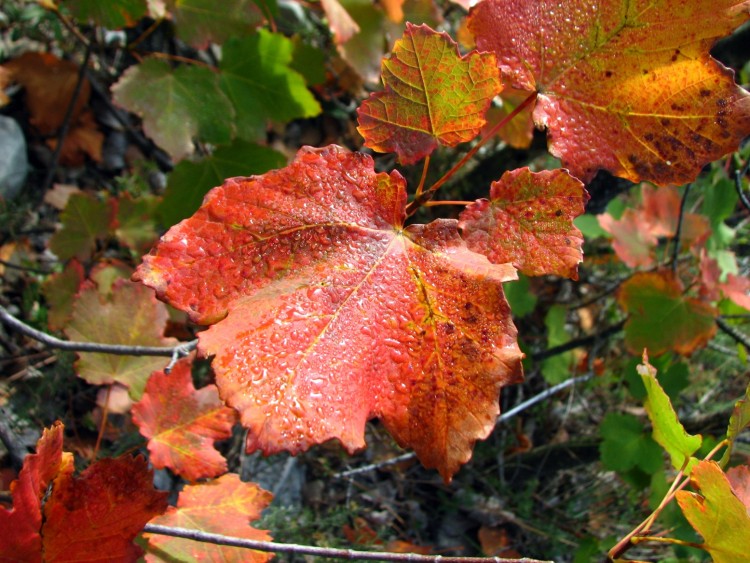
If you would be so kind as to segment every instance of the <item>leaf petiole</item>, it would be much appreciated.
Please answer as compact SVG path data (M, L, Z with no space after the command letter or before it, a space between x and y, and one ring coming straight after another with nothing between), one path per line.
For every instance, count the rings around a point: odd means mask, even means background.
M457 205L466 206L471 204L472 202L468 201L452 200L441 200L437 201L429 201L424 204L424 207L432 207L444 205Z
M534 102L536 101L537 93L535 92L531 94L511 112L500 121L482 137L478 143L470 150L447 172L428 189L422 193L418 191L417 196L406 208L406 212L407 218L416 212L418 208L426 204L433 196L436 191L444 184L462 167L471 159L482 146L510 121Z
M428 154L424 160L423 170L420 181L416 191L416 197L419 197L423 192L424 185L427 177L427 174L431 158Z

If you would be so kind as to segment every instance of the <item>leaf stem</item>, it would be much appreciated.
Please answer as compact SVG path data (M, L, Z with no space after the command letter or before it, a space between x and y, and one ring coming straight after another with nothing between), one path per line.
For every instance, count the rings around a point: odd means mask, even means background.
M423 169L421 179L416 191L416 197L420 197L423 192L424 185L427 177L428 168L430 163L431 158L428 154L424 161Z
M52 2L45 2L41 5L46 9L54 13L55 15L61 22L86 48L90 48L90 42L81 32L69 18L59 10L59 8Z
M649 541L662 543L666 543L701 549L705 547L703 544L699 544L694 542L690 542L682 540L675 538L655 536L639 536L638 538L634 538L633 541L635 543L640 543Z
M537 97L537 93L535 92L530 95L510 113L487 132L483 136L477 144L447 172L439 179L427 190L418 194L416 198L407 206L406 211L407 217L412 215L416 212L418 208L426 204L433 196L436 191L444 184L462 167L471 159L482 146L510 121L535 101Z
M147 524L142 532L182 538L219 545L224 545L268 552L302 554L324 557L355 560L424 562L435 563L484 563L490 562L505 563L547 563L539 560L526 558L518 559L508 559L497 557L450 557L439 555L424 555L412 553L404 553L361 551L349 549L327 548L294 544L287 544L241 538L206 532L200 530L151 524Z
M424 204L424 207L432 207L444 205L457 205L466 206L471 204L472 202L468 201L452 200L441 200L437 201L429 201Z
M611 561L620 558L627 550L632 545L652 538L645 536L639 536L638 534L643 531L648 532L656 519L663 510L674 498L677 492L685 488L691 482L689 477L682 478L689 462L691 458L687 458L683 467L678 473L669 489L653 512L640 524L621 540L609 551L608 556ZM704 458L704 460L709 460L729 442L725 439L715 446ZM663 538L658 541L667 541L669 538ZM676 540L672 543L676 543L680 540Z

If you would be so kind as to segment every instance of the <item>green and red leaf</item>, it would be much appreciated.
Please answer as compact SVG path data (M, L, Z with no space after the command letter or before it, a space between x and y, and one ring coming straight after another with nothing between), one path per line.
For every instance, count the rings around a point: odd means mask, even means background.
M140 64L130 67L112 88L114 100L130 111L142 117L144 131L150 137L174 159L178 161L194 152L194 139L214 143L229 143L234 133L234 108L219 86L217 75L208 68L185 65L173 69L168 62L150 56Z
M65 334L72 340L110 344L153 346L174 346L178 341L163 336L168 318L166 307L155 299L153 293L143 286L119 279L112 287L112 295L105 295L92 283L85 284L74 304L71 321L65 329ZM119 382L128 387L133 398L140 398L147 380L151 373L164 367L167 360L162 357L112 355L101 353L81 353L76 364L77 374L91 384L101 384Z
M709 552L715 563L736 563L747 559L747 547L750 543L750 518L747 508L734 492L727 477L715 461L702 461L695 466L691 475L691 484L699 492L678 491L676 495L677 501L686 518L696 531L704 537L703 549Z
M232 433L232 427L236 419L235 411L225 406L220 399L215 385L208 385L198 390L193 387L191 370L192 360L185 359L178 362L169 374L159 371L150 376L141 400L132 407L132 416L142 435L147 438L151 464L158 469L167 467L192 482L202 478L215 477L227 471L227 461L213 446L214 441L228 439Z
M651 356L659 356L671 350L681 354L690 355L697 349L705 345L714 335L716 331L715 318L717 314L716 309L704 301L685 295L681 282L671 271L656 271L658 272L638 273L622 284L618 294L618 301L629 316L625 326L625 343L630 353L638 355L646 348Z
M469 249L487 256L492 263L511 263L526 275L539 275L552 274L577 279L577 268L583 257L582 251L583 237L579 229L574 226L573 220L584 212L584 206L589 197L582 183L564 170L542 171L535 174L525 167L507 173L491 185L490 200L482 199L471 204L460 214L459 229Z
M634 181L648 180L661 185L693 181L704 165L732 151L750 131L750 95L734 83L733 73L708 55L714 42L743 23L748 18L748 3L735 0L673 2L574 0L563 5L556 0L517 2L485 0L473 9L468 22L479 49L495 52L504 77L513 86L538 95L533 120L548 131L550 151L576 176L587 182L602 168Z
M82 261L88 260L96 249L97 242L108 236L114 217L115 209L111 202L100 199L94 195L86 193L75 193L70 196L60 217L62 222L62 228L54 234L49 244L50 250L55 253L60 260L66 260L75 257Z
M159 297L184 310L199 324L217 323L200 336L200 352L215 356L213 364L221 396L241 413L242 423L250 429L249 447L269 453L284 450L296 453L316 444L336 437L351 452L364 446L364 423L379 416L400 444L414 448L425 466L438 468L447 480L469 459L473 442L490 434L498 412L497 400L500 387L521 380L520 352L501 282L516 278L511 265L492 265L485 257L470 251L458 234L457 221L445 220L403 228L406 198L404 179L396 172L375 174L371 157L334 147L320 149L303 148L290 166L258 177L232 179L208 194L200 211L168 232L136 272L136 278L155 288Z
M359 131L365 139L365 146L380 152L395 152L402 164L413 164L434 151L440 143L451 146L472 140L486 123L485 114L492 100L502 89L493 54L474 52L461 57L455 42L446 34L436 32L424 25L418 26L407 24L403 37L395 43L391 57L382 61L382 79L386 90L371 95L358 109Z

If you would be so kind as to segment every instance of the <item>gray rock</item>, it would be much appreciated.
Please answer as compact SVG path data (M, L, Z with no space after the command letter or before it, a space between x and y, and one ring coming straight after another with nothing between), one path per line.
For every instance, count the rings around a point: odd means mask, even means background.
M25 182L28 171L28 162L25 138L19 125L14 119L4 116L0 116L0 198L11 199L18 195Z

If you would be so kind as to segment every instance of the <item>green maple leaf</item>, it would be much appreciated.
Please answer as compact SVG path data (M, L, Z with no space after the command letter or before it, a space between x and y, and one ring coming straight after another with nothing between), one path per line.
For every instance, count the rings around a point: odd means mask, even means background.
M267 121L286 122L296 118L312 117L321 113L321 107L307 88L303 76L291 69L294 47L292 41L281 35L262 30L256 34L240 39L231 39L223 46L223 57L220 65L221 75L221 87L233 104L236 112L237 135L241 138L254 141L264 136Z
M141 64L128 69L112 90L117 103L142 117L144 130L159 146L168 152L173 159L179 160L193 152L193 139L218 144L229 143L233 135L233 109L230 102L218 87L218 77L209 69L196 66L183 66L173 69L167 62L149 57Z
M189 216L197 210L207 192L212 188L222 184L225 178L262 173L285 165L285 157L273 149L238 139L232 145L219 148L210 156L198 162L184 161L180 162L169 176L167 188L162 202L158 209L158 214L164 225L172 225Z
M64 4L79 21L86 23L92 21L97 25L112 29L120 28L133 25L148 12L147 0L110 0L103 2L99 0L67 0Z

